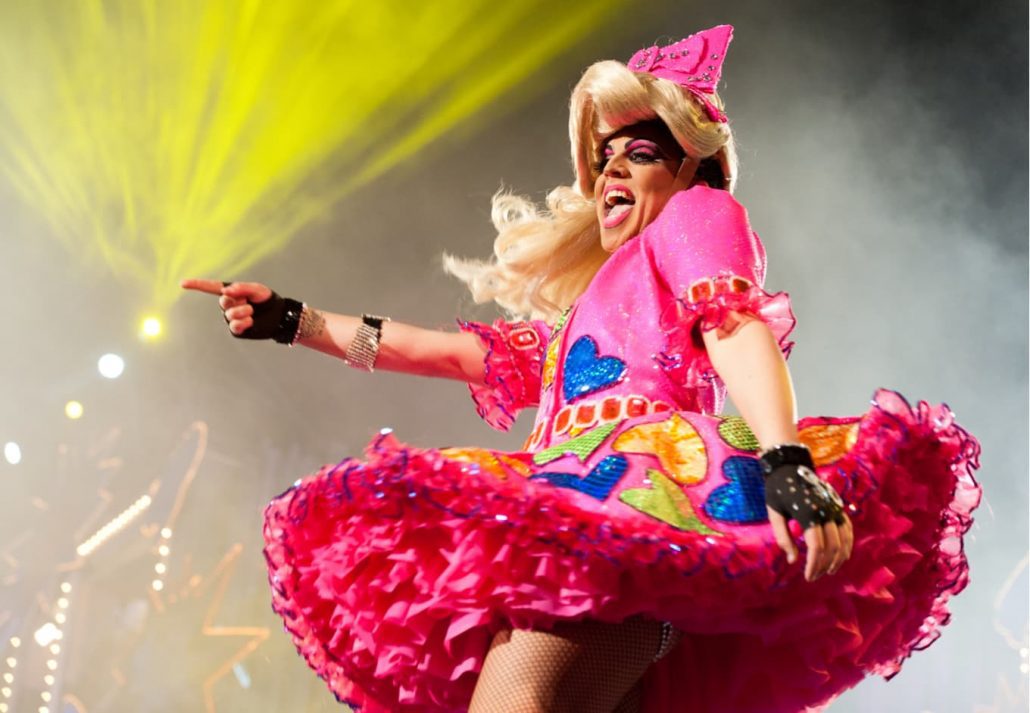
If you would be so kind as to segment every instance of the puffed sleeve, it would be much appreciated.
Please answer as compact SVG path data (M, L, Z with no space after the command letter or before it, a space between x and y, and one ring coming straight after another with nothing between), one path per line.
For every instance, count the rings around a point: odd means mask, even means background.
M506 322L500 319L489 325L473 322L459 321L460 330L477 334L486 349L483 385L469 384L469 389L479 415L489 425L497 430L508 431L521 409L538 405L541 388L542 363L551 328L543 321Z
M701 337L702 332L721 327L732 312L746 313L760 319L769 327L786 356L793 344L786 338L796 325L788 295L783 292L772 294L763 289L766 267L765 248L750 226L746 210L726 191L696 186L674 196L657 219L641 235L657 273L666 284L673 298L663 312L659 325L668 337L659 361L674 382L689 388L705 386L716 377Z

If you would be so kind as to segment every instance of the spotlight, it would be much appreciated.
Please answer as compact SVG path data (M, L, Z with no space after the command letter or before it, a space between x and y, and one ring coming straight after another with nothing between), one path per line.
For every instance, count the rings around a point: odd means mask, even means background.
M65 413L68 418L74 420L81 418L84 411L83 405L79 402L73 400L66 403L65 408Z
M142 321L140 331L141 336L147 339L152 339L158 337L162 331L162 325L160 319L155 316L148 316Z
M118 355L111 353L107 353L100 357L98 361L98 369L101 375L109 379L113 379L117 378L123 373L125 366L124 360Z
M152 588L156 591L161 591L164 587L163 581L159 579L155 579L152 583Z
M45 647L51 644L60 638L60 632L57 626L52 622L47 622L35 631L34 637L36 641L41 647Z
M4 456L9 464L14 465L20 463L22 455L20 447L16 442L7 442L4 446Z

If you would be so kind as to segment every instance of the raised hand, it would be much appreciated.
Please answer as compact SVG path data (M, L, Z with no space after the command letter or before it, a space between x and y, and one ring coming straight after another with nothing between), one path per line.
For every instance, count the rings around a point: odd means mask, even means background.
M260 283L244 282L224 283L220 281L200 279L186 279L181 282L181 288L219 295L219 303L230 331L236 337L248 339L275 339L283 343L285 336L279 333L289 310L299 310L299 303L280 297L268 287ZM296 332L295 319L292 332Z

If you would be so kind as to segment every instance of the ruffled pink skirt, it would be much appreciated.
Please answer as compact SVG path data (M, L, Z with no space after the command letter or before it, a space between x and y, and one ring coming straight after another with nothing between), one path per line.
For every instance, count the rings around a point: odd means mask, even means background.
M492 636L502 628L548 628L558 621L589 618L616 622L637 615L670 622L687 634L673 652L654 665L645 680L645 709L776 713L821 706L871 672L891 677L910 653L932 643L949 617L946 601L968 583L968 567L961 542L981 493L973 477L980 445L953 421L947 406L910 405L894 392L880 391L862 419L803 419L798 427L813 449L820 476L835 486L847 503L856 538L853 556L836 575L805 583L800 562L789 567L762 518L761 491L744 473L754 445L732 420L686 412L654 414L623 422L584 455L549 456L468 449L414 449L383 433L370 444L365 461L349 459L303 479L268 505L264 530L274 609L282 616L301 654L340 700L367 711L465 711ZM700 440L689 449L667 440L685 427ZM618 456L628 460L615 479L598 468Z

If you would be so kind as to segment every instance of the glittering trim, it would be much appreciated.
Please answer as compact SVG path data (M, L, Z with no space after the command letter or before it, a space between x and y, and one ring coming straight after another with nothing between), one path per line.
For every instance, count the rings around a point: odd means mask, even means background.
M484 385L469 384L469 389L479 415L489 426L505 432L511 428L519 412L524 408L538 405L541 388L542 361L547 342L546 335L548 328L543 322L508 322L498 319L490 326L479 323L458 320L461 331L476 334L487 350L484 360ZM535 334L535 339L529 339L530 333Z
M731 275L724 275L702 282L710 288L706 291L698 291L698 282L661 314L660 326L667 335L665 347L657 357L657 361L673 382L685 388L711 388L718 378L701 339L701 333L722 327L733 312L750 314L764 322L770 329L785 356L789 356L793 343L786 339L796 324L787 293L770 293L742 278Z

